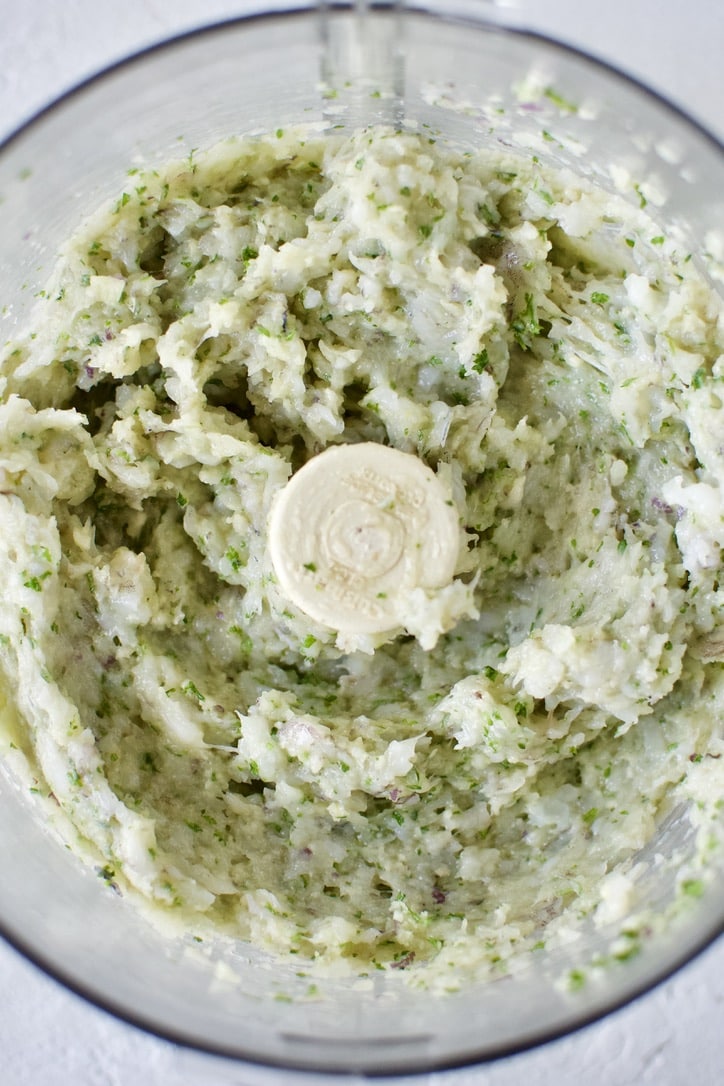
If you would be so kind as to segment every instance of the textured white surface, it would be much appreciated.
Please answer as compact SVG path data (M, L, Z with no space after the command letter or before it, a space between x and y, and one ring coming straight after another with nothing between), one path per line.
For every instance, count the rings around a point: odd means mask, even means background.
M689 1083L712 1086L722 1081L724 1006L724 939L655 992L603 1021L555 1044L479 1070L435 1074L413 1080L426 1086L514 1086L528 1082L540 1086L682 1086ZM290 1082L290 1075L270 1076L223 1066L126 1027L67 992L0 941L0 1082L5 1086L212 1086L216 1082L252 1086L261 1081ZM244 12L249 1L211 0L63 0L0 0L0 138L67 88L116 59L177 32ZM586 49L651 84L724 138L724 84L720 50L724 44L724 5L718 0L610 0L596 5L575 0L517 0L529 25ZM289 6L276 0L269 7Z

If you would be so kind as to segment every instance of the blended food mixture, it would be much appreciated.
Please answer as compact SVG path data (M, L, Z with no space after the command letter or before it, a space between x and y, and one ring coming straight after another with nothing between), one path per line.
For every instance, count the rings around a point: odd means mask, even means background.
M158 172L131 171L116 203L95 215L67 245L26 334L4 347L0 374L0 660L17 718L11 734L33 773L33 791L59 805L80 849L115 888L176 916L200 938L218 932L281 953L368 970L424 966L497 976L525 953L552 945L584 921L622 926L626 958L646 934L634 925L645 848L663 819L690 803L704 855L722 833L724 660L720 573L724 528L724 322L722 302L688 254L653 225L646 209L506 151L457 151L418 134L375 128L352 134L293 130L231 141ZM440 487L457 540L445 584L437 583L434 554L384 630L327 626L284 591L270 554L270 519L291 477L332 446L381 445L419 459ZM381 484L378 501L394 538L397 510ZM679 876L682 892L698 895L703 883L687 869ZM316 561L304 559L312 598Z

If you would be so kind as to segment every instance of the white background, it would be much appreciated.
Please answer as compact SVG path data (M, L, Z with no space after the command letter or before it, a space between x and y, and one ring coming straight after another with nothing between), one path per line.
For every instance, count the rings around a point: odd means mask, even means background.
M606 1020L558 1043L478 1070L424 1076L414 1080L420 1086L605 1086L716 1086L724 1080L724 939L666 984ZM246 1086L252 1077L242 1068L232 1072L124 1025L61 989L0 941L0 1083L4 1086L204 1086L220 1081ZM249 0L0 0L0 139L52 98L113 60L183 30L248 11ZM713 0L517 0L528 25L586 49L649 83L686 109L724 139L724 3ZM290 1075L280 1075L273 1082L290 1082Z

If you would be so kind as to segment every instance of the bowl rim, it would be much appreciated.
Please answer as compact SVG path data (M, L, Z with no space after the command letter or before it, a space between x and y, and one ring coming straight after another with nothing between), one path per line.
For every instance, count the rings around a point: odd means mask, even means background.
M529 1031L521 1041L487 1045L484 1051L467 1050L463 1055L387 1063L378 1069L365 1067L358 1072L365 1078L405 1078L427 1073L482 1066L535 1049L578 1032L624 1008L656 989L701 955L724 935L724 903L719 917L714 916L685 947L667 958L666 964L584 1013L574 1013L558 1026ZM506 10L494 9L472 14L470 7L445 9L433 0L414 0L409 4L395 0L371 0L367 7L372 14L399 13L500 34L542 45L545 49L583 62L644 98L703 140L714 152L724 156L724 142L703 123L663 93L609 61L579 47L532 28L519 20L506 19ZM355 0L308 0L297 6L267 9L253 0L253 11L197 26L155 41L87 75L28 116L0 140L0 158L35 127L117 73L128 70L196 41L250 26L319 18L323 8L335 17L354 15ZM300 1074L300 1086L305 1075L316 1074L327 1078L355 1072L356 1068L342 1064L319 1065L241 1051L241 1047L204 1042L157 1023L109 996L96 993L92 986L74 976L70 970L49 960L0 916L0 938L40 972L97 1009L153 1037L203 1055L258 1068Z

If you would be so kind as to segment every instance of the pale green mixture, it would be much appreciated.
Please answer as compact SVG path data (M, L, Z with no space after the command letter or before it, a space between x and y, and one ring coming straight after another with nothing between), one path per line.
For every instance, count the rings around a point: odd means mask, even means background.
M637 906L637 855L665 814L694 795L703 852L722 831L724 654L719 574L724 536L724 321L720 299L643 210L519 157L450 151L426 138L379 129L335 137L292 131L231 142L158 173L131 172L118 203L93 217L67 247L28 332L3 350L0 383L0 660L22 724L14 739L30 762L39 794L55 796L105 880L175 913L201 938L214 928L285 955L349 961L355 971L425 962L499 972L518 954L557 940L583 917L622 923ZM330 443L376 441L419 456L443 477L460 512L462 554L450 591L421 599L408 628L391 637L340 639L293 608L278 590L266 546L269 506L292 472Z

